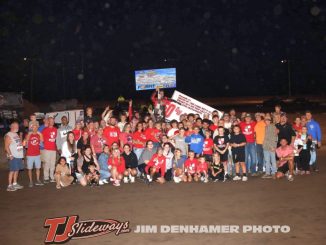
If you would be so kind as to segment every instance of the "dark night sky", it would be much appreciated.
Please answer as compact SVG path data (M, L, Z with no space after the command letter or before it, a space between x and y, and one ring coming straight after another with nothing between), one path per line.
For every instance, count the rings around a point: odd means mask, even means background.
M0 76L1 82L0 91L24 91L26 98L30 96L30 82L33 76L34 101L49 101L67 98L106 100L116 98L121 94L128 98L141 96L149 93L135 92L134 77L134 70L148 68L176 67L178 90L190 95L200 97L287 94L288 64L280 64L282 59L290 59L294 94L325 94L326 68L326 13L325 0L283 0L276 1L232 0L216 1L197 0L177 1L160 0L144 1L138 0L76 1L33 0L29 1L10 0L1 2L0 13Z

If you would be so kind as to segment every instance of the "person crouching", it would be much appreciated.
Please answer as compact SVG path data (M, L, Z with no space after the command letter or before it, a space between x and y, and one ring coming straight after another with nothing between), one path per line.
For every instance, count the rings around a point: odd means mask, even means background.
M67 164L66 159L65 157L60 157L56 166L55 173L56 187L57 189L61 189L62 187L66 187L70 185L73 182L74 178L71 174L70 170Z
M96 168L96 166L92 164L93 165L89 165L88 170L87 174L86 172L86 176L87 184L90 186L99 186L100 173L99 172Z

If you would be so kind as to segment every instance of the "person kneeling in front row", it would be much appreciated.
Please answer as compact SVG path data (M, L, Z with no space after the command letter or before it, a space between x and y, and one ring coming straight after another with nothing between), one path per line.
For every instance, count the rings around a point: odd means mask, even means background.
M56 187L57 189L61 189L62 187L66 187L70 185L73 181L74 179L72 175L71 177L71 173L66 161L66 158L64 157L60 157L56 166L55 173Z
M293 177L294 159L294 148L288 144L287 140L284 138L280 140L280 145L281 146L276 149L276 154L279 159L277 162L277 172L275 176L278 179L284 177L287 172L289 172L288 179L290 181L294 181Z

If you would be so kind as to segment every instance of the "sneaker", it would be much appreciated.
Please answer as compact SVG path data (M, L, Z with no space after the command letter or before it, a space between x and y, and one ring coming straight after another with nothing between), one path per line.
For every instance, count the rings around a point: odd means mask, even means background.
M109 183L107 179L103 179L103 181L102 179L103 183L108 184Z
M99 180L99 185L104 185L104 181L103 180Z
M113 182L113 185L116 186L120 186L120 182L121 181L117 180Z
M251 175L252 177L256 177L260 175L257 173L252 173Z
M202 175L200 179L202 183L203 182L205 181L205 177L203 176Z
M39 180L35 182L35 185L38 186L43 186L44 184Z
M208 183L209 182L207 177L206 179L205 177L204 182L204 183Z
M247 176L243 176L242 179L242 181L247 181L248 179L248 177Z
M13 192L11 191L16 191L17 189L12 186L14 185L8 185L7 190L8 191Z
M56 189L61 189L62 188L61 185L56 185Z
M34 186L32 181L31 183L30 181L29 186L31 188Z
M124 183L127 184L129 182L128 177L124 177L123 180Z
M135 183L135 177L133 176L130 177L130 182L133 183Z
M151 179L150 175L147 175L147 178L149 182L152 182L152 177Z
M235 181L241 180L241 177L236 175L233 179Z
M51 183L55 183L57 181L53 179L50 180Z
M306 171L305 173L306 175L310 175L310 171Z
M44 179L43 183L46 184L50 183L49 182L49 180Z
M17 189L23 189L24 187L20 185L17 183L12 185L15 189L19 190Z
M216 179L213 181L214 183L219 181L220 180Z
M265 174L260 178L264 179L268 179L272 178L272 175L268 174Z
M181 181L181 179L179 177L175 176L174 175L173 179L175 183L180 183Z
M288 181L292 182L294 179L292 175L288 175Z
M111 177L110 176L110 181L113 182L115 180Z

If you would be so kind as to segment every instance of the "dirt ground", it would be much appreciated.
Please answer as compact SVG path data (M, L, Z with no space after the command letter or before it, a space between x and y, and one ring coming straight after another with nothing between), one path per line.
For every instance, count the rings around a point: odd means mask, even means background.
M325 186L326 176L326 168L324 164L326 159L326 153L325 148L319 151L319 163L321 171L310 176L296 176L294 182L289 182L285 179L277 181L269 179L265 180L255 177L250 177L248 182L204 183L177 184L169 183L163 185L155 184L148 186L141 182L123 185L117 188L110 185L92 188L76 185L57 191L54 183L41 187L27 188L27 173L23 172L20 179L25 188L15 192L5 192L7 173L4 169L0 171L0 207L1 211L0 234L2 244L11 244L15 245L26 244L43 244L47 231L43 226L45 218L59 217L76 214L80 215L80 220L112 218L121 221L129 221L132 229L139 225L197 225L290 225L291 232L283 234L278 233L260 234L244 233L234 234L139 234L133 232L116 237L113 233L93 238L69 241L68 244L203 244L267 244L325 244L326 234L326 190Z

